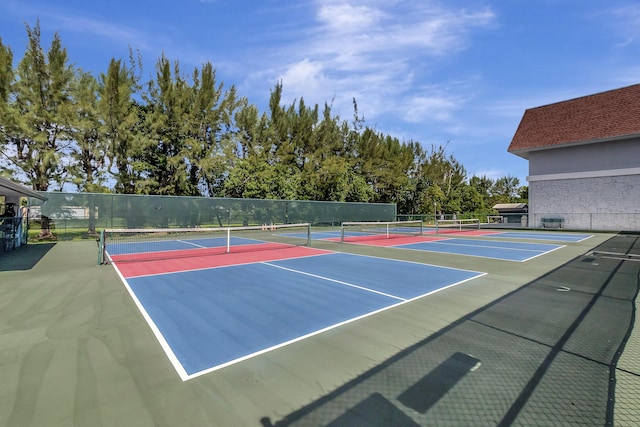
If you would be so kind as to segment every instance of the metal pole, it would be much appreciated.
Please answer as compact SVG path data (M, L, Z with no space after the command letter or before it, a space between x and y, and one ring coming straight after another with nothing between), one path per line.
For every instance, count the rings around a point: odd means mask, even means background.
M436 224L437 212L437 203L438 202L434 201L434 225Z

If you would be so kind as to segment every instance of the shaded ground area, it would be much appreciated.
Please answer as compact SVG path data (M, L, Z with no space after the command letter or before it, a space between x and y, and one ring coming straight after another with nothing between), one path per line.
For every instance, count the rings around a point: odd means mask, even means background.
M31 270L55 245L55 243L43 243L41 244L32 244L20 247L15 250L15 253L8 253L0 257L0 272L5 271L12 271Z
M634 256L640 257L639 236L627 234L615 237L596 248L591 254L579 257L481 309L468 315L446 328L307 406L275 422L266 417L262 421L264 426L324 425L336 426L535 425L612 425L614 420L616 365L633 328L640 266ZM640 376L640 369L625 374Z

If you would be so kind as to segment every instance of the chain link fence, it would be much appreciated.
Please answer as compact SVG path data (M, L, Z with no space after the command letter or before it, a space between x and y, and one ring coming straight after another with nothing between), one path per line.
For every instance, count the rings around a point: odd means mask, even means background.
M32 231L38 222L44 229L50 229L52 234L60 240L80 234L92 235L97 230L108 228L156 228L179 227L222 227L270 224L309 223L316 225L338 226L345 221L393 221L396 217L396 204L314 201L219 198L168 196L112 194L47 192L47 202L29 198Z

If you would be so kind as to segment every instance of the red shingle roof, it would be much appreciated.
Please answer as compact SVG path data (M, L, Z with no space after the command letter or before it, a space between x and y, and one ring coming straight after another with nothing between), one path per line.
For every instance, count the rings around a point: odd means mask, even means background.
M635 85L526 110L508 149L509 152L526 151L539 148L640 134L640 84Z

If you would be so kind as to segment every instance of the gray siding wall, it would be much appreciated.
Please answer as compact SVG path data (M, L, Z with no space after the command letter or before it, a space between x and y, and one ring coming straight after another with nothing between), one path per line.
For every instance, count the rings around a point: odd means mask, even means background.
M541 227L542 217L562 217L565 221L565 228L570 229L595 230L640 230L640 175L628 175L623 176L539 181L529 182L529 227ZM636 158L636 164L640 158Z
M631 140L613 141L537 151L529 152L529 175L533 176L538 175L620 169L640 167L640 139L636 138Z

